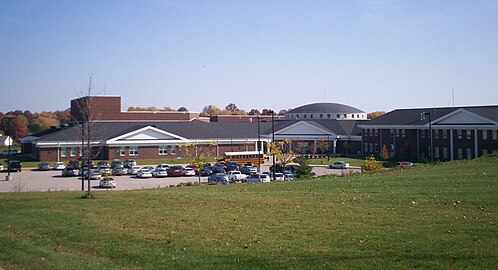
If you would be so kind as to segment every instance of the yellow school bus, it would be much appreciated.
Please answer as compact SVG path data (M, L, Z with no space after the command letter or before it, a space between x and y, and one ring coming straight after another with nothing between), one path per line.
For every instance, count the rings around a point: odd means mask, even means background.
M253 166L257 166L261 165L258 163L264 163L264 156L263 152L253 151L246 151L242 152L225 152L225 154L224 158L225 162L234 161L235 161L239 164L245 164L250 162L251 163L255 165Z

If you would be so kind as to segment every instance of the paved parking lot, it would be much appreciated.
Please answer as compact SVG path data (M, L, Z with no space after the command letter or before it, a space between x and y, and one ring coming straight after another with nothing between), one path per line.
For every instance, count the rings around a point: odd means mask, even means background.
M37 171L34 169L26 168L21 172L17 173L11 172L12 181L5 181L7 172L0 172L0 192L18 192L41 191L58 191L65 190L70 191L81 190L82 184L82 180L78 177L62 177L60 171ZM116 181L116 190L146 189L155 188L162 188L181 183L192 182L199 182L198 176L184 177L174 177L156 178L142 179L129 175L123 176L112 176ZM338 174L360 171L358 169L342 170L329 169L324 166L314 166L313 170L317 175ZM93 190L105 190L98 187L99 180L91 180L91 186ZM201 182L206 183L208 177L201 177ZM264 166L262 171L268 171L268 166ZM85 180L85 191L87 187L87 180Z

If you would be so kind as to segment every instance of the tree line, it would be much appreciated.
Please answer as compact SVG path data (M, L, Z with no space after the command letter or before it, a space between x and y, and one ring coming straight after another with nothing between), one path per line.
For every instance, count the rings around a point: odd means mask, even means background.
M63 111L47 112L46 111L33 113L28 110L24 111L18 110L14 111L10 111L6 113L0 112L0 133L12 137L15 141L19 141L22 137L48 129L52 126L56 126L62 124L70 123L70 111L68 109Z
M271 115L272 109L267 108L260 110L254 108L248 111L241 109L234 103L230 103L223 109L219 108L214 105L208 105L204 107L200 115L205 117L221 115ZM159 107L129 107L127 111L181 111L188 111L188 109L184 107L180 107L180 108L176 110L169 107L157 108ZM292 109L283 109L281 110L274 114L283 115Z

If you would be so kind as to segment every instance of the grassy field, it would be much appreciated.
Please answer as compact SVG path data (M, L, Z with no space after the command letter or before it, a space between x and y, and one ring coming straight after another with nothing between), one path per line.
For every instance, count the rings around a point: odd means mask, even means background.
M80 192L0 193L0 266L10 269L290 269L493 269L498 263L498 195L498 157L488 157L470 161L461 161L374 174L361 174L339 177L332 176L298 181L257 184L208 185L151 190L94 192L95 199L82 199Z

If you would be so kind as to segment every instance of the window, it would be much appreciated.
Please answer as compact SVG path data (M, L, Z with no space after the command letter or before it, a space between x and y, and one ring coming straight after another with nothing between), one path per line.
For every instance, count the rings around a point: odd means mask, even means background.
M394 129L390 129L390 137L394 137Z
M299 119L299 114L296 114L296 119Z
M170 152L172 155L176 154L176 146L170 146L171 149Z
M374 135L377 136L378 136L378 129L374 129Z
M374 153L377 153L379 151L378 148L378 143L375 143L374 146Z
M347 118L347 114L342 115L345 117L343 118Z
M370 143L369 146L370 153L373 153L373 143Z
M401 131L402 137L406 137L405 130L406 129L401 129Z
M120 146L119 154L120 152L120 156L125 156L126 147L122 146L121 148Z
M339 119L340 118L340 114L335 115L338 117L335 117Z
M70 156L73 157L76 155L76 148L74 147L70 147Z
M136 146L130 146L129 149L129 156L137 156L138 154L138 147Z
M467 148L466 151L466 157L467 159L471 159L472 157L472 152L470 148Z
M366 133L367 135L365 136L370 136L370 129L365 130L368 131Z
M67 153L67 148L63 147L65 148L61 148L60 151L60 156L62 157L66 157Z
M462 139L462 130L457 130L457 135L458 139Z
M442 155L443 159L448 159L448 148L443 148L442 151Z
M355 118L355 116L356 115L352 114L352 118Z
M439 129L435 129L434 132L434 137L435 139L439 139L439 134L440 130Z
M168 154L167 150L167 146L159 146L159 153L157 154L162 155L166 155Z
M310 118L312 119L313 118L313 114L310 114Z
M331 119L329 118L331 118L331 114L327 114L327 118Z
M466 139L469 140L471 139L471 130L466 130Z
M434 157L435 159L439 159L439 147L434 147Z
M421 137L421 138L425 138L425 129L423 129L420 131Z
M483 156L488 155L488 150L487 149L483 149L482 152L482 154Z
M487 140L488 138L487 130L482 130L482 140Z
M497 140L497 130L493 130L492 133L492 138L493 140Z
M396 129L395 128L395 133L396 137L399 137L400 133L400 130Z
M321 114L319 116L321 120L323 118L323 114Z
M457 151L457 153L458 159L462 159L463 157L463 155L462 148L458 148Z
M83 154L82 148L78 148L78 151L80 158Z
M367 152L368 152L368 143L364 143L364 151Z
M442 137L443 139L447 139L447 136L448 130L442 130Z
M304 113L303 118L306 119L307 117L306 113L305 115Z

